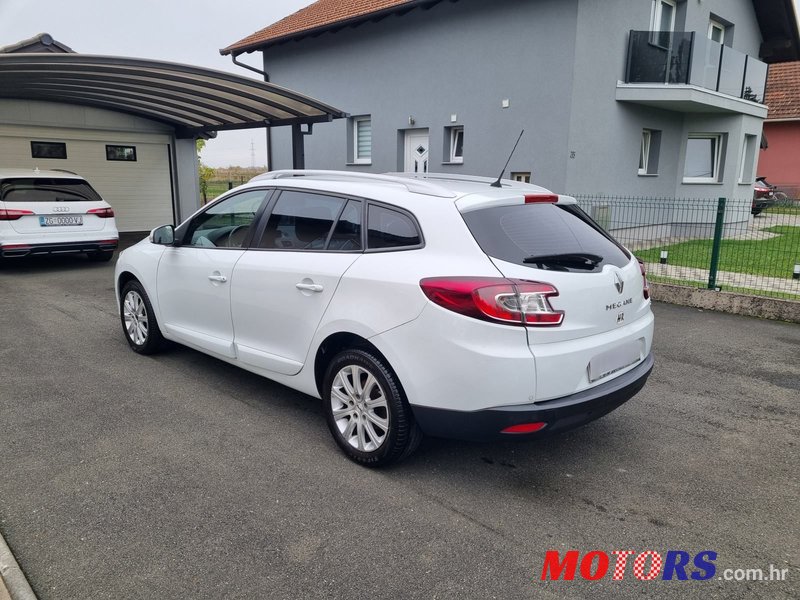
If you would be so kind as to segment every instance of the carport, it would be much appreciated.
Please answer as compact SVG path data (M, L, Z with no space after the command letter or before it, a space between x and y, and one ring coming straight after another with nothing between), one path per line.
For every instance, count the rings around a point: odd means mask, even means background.
M169 158L174 217L177 221L191 213L198 204L195 139L213 137L217 131L285 126L292 127L293 160L295 168L304 168L304 136L311 133L313 124L346 117L346 113L310 97L272 84L225 72L177 63L135 58L46 52L42 53L0 53L0 99L46 102L82 106L131 115L167 126L173 132Z

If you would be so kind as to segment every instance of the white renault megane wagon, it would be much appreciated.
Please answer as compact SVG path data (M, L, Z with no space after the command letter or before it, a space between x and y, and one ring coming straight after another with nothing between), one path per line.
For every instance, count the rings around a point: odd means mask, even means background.
M615 409L642 389L652 369L653 318L644 266L580 209L574 200L533 185L503 180L498 188L487 178L440 175L377 175L322 171L276 171L257 177L200 210L175 229L169 224L153 230L149 238L122 252L116 266L115 281L123 331L134 352L155 353L167 338L322 399L328 425L338 445L352 460L367 466L382 466L406 457L416 448L423 434L472 440L540 437L581 425Z

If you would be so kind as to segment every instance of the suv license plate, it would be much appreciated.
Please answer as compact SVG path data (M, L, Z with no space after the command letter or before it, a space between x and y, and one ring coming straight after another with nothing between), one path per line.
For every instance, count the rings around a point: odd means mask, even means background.
M83 216L40 216L39 219L40 226L44 227L51 226L83 226Z

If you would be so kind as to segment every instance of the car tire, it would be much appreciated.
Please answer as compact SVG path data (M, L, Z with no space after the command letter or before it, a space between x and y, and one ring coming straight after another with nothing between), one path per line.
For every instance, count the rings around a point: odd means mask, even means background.
M335 356L327 368L323 386L323 401L328 426L337 444L352 461L367 467L382 467L399 461L410 455L419 445L422 435L396 376L384 361L367 351L358 349L344 351Z
M120 318L124 334L131 348L137 353L146 355L158 352L163 345L164 339L156 320L152 306L144 289L138 281L132 280L125 284L121 293L121 305Z
M96 251L87 253L87 257L90 261L97 262L107 262L111 260L114 254L114 251Z
M762 212L762 209L752 209L750 213L754 216L756 216Z

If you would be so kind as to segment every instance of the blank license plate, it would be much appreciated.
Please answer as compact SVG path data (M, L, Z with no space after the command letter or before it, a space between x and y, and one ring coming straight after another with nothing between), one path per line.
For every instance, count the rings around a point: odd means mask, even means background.
M40 226L44 227L49 226L79 226L83 225L83 216L40 216L39 219Z
M640 361L641 357L641 346L639 340L634 340L625 344L602 353L592 358L588 368L590 382L595 382Z

